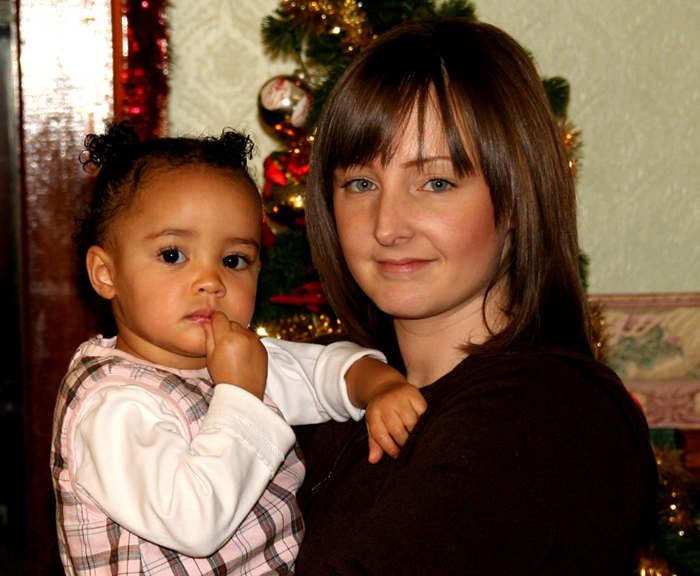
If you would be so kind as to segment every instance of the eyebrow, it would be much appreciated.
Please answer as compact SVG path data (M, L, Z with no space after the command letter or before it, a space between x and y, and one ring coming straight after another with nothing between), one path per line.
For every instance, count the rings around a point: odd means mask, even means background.
M193 238L199 236L199 234L191 230L185 229L169 228L146 236L145 240L154 240L159 238L172 236L184 238ZM248 238L232 236L226 239L227 243L234 244L243 244L252 246L258 250L260 250L260 242L252 238Z
M146 237L147 240L157 239L158 238L167 236L188 237L194 237L198 234L190 230L184 229L178 229L172 228L170 229L165 229L147 236Z
M402 163L400 167L407 168L417 166L421 164L426 164L443 161L447 161L452 162L452 158L449 156L431 156L433 157L418 158Z

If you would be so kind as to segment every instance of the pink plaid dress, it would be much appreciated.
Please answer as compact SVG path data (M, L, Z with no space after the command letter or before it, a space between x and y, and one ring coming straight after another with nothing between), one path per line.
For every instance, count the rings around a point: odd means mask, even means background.
M60 553L67 575L199 575L204 576L281 574L293 574L294 563L303 534L303 522L296 503L295 494L304 476L304 467L296 447L290 452L258 502L230 539L211 556L204 558L189 557L143 539L114 522L83 494L77 490L70 471L76 422L75 415L81 402L110 384L103 381L106 376L117 374L138 380L140 386L166 396L169 402L176 403L187 416L186 426L194 436L199 431L213 392L211 381L203 379L190 380L162 370L143 369L123 358L84 356L73 363L60 388L55 413L51 464L57 503L57 522Z

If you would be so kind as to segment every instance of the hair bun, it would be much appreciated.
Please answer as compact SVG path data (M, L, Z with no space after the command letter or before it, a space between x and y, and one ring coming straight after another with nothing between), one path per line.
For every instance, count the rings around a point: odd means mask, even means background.
M221 135L220 140L226 150L228 155L233 158L240 158L240 168L245 169L248 161L252 159L254 151L254 144L249 136L228 128L223 130Z
M138 143L139 138L132 124L126 120L118 123L110 122L106 123L106 130L104 134L90 134L85 136L84 143L84 148L79 157L79 161L83 166L95 169L102 167L124 150Z

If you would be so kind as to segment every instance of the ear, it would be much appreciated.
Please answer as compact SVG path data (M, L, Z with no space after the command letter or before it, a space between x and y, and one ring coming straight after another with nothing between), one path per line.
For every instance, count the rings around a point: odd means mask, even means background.
M112 300L116 296L116 292L114 282L114 263L112 257L102 248L96 245L89 248L86 257L86 266L91 285L100 296L108 300Z

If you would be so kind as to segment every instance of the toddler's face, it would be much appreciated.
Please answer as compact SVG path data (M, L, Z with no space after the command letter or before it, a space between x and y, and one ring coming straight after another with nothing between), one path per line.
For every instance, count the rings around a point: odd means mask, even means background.
M221 311L231 320L247 326L252 318L260 263L259 258L262 212L255 190L245 181L207 167L186 166L151 175L144 183L133 206L114 222L112 249L114 290L113 309L119 332L118 347L152 362L180 369L198 369L206 366L204 325L215 311Z

